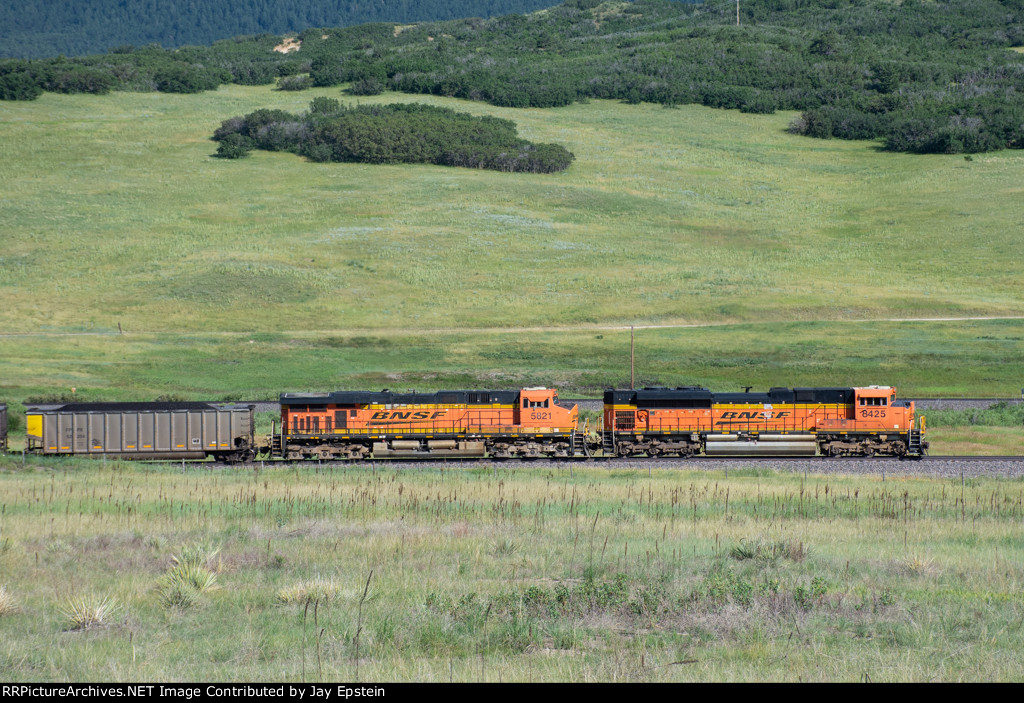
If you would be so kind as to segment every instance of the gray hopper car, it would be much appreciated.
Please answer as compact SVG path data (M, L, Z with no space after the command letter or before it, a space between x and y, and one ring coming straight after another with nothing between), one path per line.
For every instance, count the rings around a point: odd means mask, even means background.
M31 453L55 455L77 455L139 459L199 459L211 457L221 461L243 461L252 459L255 453L254 406L220 407L206 403L75 403L48 410L30 409L26 412L27 450Z

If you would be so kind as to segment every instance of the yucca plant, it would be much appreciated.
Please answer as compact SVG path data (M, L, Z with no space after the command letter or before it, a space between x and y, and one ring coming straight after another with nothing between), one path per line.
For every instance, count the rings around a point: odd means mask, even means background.
M198 592L202 593L219 588L216 574L207 568L190 564L183 564L174 568L165 575L165 579L173 583L182 583L190 586Z
M61 611L67 621L69 630L83 630L96 627L101 627L111 623L119 609L119 605L116 600L111 597L81 596L83 597L72 597L61 607Z
M172 555L172 561L176 568L187 567L197 567L206 568L220 552L220 548L200 542L183 547L179 555Z
M168 579L161 587L159 591L159 598L161 605L167 608L174 608L187 609L193 607L198 601L200 594L191 584L179 581L172 581Z
M165 607L176 607L184 609L190 608L196 604L201 594L219 588L216 582L216 575L204 566L198 566L193 563L179 561L176 566L169 571L159 580L159 595L161 603Z
M6 586L0 586L0 617L13 614L18 610L17 602L12 594L7 590Z
M340 593L340 587L331 579L324 579L319 576L311 580L297 583L278 590L277 599L281 604L291 604L324 603L336 599Z
M208 566L219 553L220 548L203 543L196 543L183 547L179 554L172 556L173 567L159 580L159 598L162 605L167 608L187 609L196 605L201 594L219 588L216 575Z

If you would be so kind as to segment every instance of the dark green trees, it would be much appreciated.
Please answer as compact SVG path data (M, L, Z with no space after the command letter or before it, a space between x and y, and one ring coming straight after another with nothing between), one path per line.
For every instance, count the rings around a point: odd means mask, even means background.
M279 110L260 110L224 121L213 137L220 142L217 155L235 159L250 147L278 151L290 151L319 162L424 163L515 172L549 173L563 170L571 164L574 156L560 145L531 143L518 137L516 127L511 121L490 117L477 117L448 109L418 104L346 107L334 99L316 98L305 115L298 116Z

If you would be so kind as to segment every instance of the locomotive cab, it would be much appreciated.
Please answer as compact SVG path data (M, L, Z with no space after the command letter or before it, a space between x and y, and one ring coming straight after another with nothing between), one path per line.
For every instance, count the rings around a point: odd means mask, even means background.
M853 398L845 420L826 420L818 424L818 440L822 453L834 456L871 456L875 454L919 458L925 454L928 444L923 439L923 417L920 426L915 427L915 404L911 401L896 401L896 387L884 386L853 387Z
M856 421L857 426L878 429L908 430L913 423L913 403L909 401L896 402L896 388L887 386L854 387L854 401L852 407L852 419Z
M541 387L531 387L521 389L517 412L517 424L530 427L575 427L578 411L576 405L569 409L558 405L558 398L556 389Z

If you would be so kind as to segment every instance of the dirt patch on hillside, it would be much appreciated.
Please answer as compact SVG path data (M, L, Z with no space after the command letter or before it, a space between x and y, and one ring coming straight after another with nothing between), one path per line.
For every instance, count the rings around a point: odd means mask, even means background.
M286 54L300 50L301 46L301 41L294 37L286 38L279 44L273 47L273 51Z

